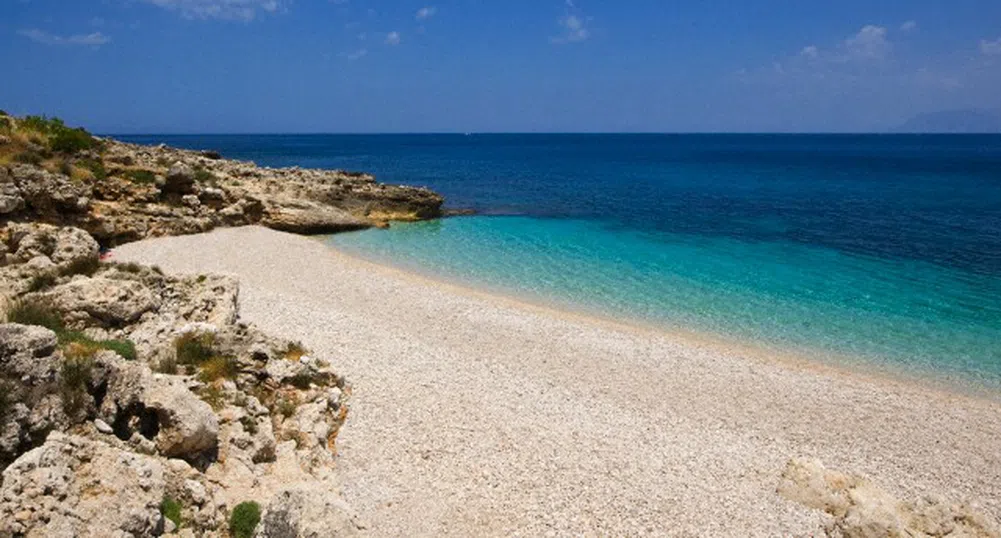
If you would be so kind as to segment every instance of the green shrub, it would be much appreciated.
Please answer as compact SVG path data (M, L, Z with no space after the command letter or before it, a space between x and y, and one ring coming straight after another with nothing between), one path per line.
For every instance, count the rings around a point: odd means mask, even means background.
M6 110L1 109L0 110L0 117L5 117L10 115L5 111Z
M93 357L98 348L88 344L75 342L64 348L64 359L60 372L60 388L64 409L68 415L72 416L78 413L85 405L87 401L87 386L90 380L93 367Z
M163 358L156 364L155 371L165 374L174 375L178 373L177 363L175 357L166 357L168 358Z
M235 538L251 538L257 525L260 521L261 515L260 507L258 503L251 501L247 501L237 505L234 509L230 517L230 530Z
M187 365L198 366L215 357L214 345L215 337L213 333L192 333L183 334L176 339L174 343L177 360L178 364Z
M163 517L173 522L177 528L180 528L182 520L181 515L182 506L180 502L169 496L164 496L160 505L160 510Z
M89 337L84 333L80 331L63 330L57 333L60 345L67 349L72 344L79 344L94 351L105 350L112 351L127 360L135 360L137 356L136 348L133 342L127 339L95 340Z
M50 288L56 283L57 277L50 273L46 273L37 275L30 280L28 288L28 292L38 292Z
M17 323L25 325L36 325L45 327L59 334L65 330L64 324L60 315L49 302L38 298L23 298L9 305L5 313L5 318L8 323Z
M98 343L102 348L116 353L123 358L131 361L136 359L137 355L135 345L131 340L125 339L115 339L113 340L109 340L99 341Z
M198 394L202 400L209 404L212 409L218 411L224 407L225 401L223 390L219 387L213 384L201 389Z
M52 134L58 129L66 127L63 121L58 118L51 118L44 116L27 115L21 120L20 125L22 129L31 130L46 134Z
M194 176L196 181L200 183L205 183L213 185L217 182L216 176L211 172L201 167L199 167L194 170Z
M155 183L155 173L149 170L129 170L125 172L126 177L133 182L139 184L151 184Z
M39 152L28 150L17 154L13 158L14 161L25 164L39 165L43 162L44 158Z
M93 174L95 179L101 181L107 178L107 173L102 161L98 159L83 159L78 161L79 165L89 170Z
M122 263L115 263L114 266L121 271L130 273L137 274L142 272L143 266L137 263L133 262L126 262Z
M244 415L240 420L240 422L246 432L252 435L256 435L258 431L258 427L257 422L254 418L248 415Z
M211 382L220 379L231 379L239 373L239 366L235 359L230 357L216 356L203 362L200 367L199 375L199 379L205 382Z
M76 259L64 267L60 269L60 274L63 276L84 275L91 276L100 268L100 262L98 258L94 257Z

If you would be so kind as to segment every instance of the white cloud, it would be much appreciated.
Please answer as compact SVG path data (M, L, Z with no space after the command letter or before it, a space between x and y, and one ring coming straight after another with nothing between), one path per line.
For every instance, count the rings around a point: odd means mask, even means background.
M100 32L96 32L88 34L76 34L68 36L61 36L52 34L36 29L28 29L17 32L21 35L36 42L48 45L70 45L97 46L104 45L112 40L108 37Z
M873 25L866 25L857 34L847 39L844 44L847 50L852 54L856 56L871 59L881 59L887 55L891 46L887 38L887 28Z
M577 15L569 14L558 20L558 24L563 28L562 35L551 38L551 42L557 44L565 44L586 41L590 36L590 32L586 25L586 21ZM568 6L573 4L568 1Z
M254 19L259 11L270 13L278 12L282 7L282 3L278 0L141 0L157 6L178 12L187 18L250 21Z
M900 30L904 32L908 32L917 30L918 26L917 22L913 20L910 20L905 22L900 26Z
M394 31L388 33L385 40L385 44L393 46L400 44L401 40L401 36L399 32Z
M418 10L416 14L416 20L420 21L422 20L426 20L434 16L437 10L436 7L428 6L429 7L424 7Z
M1001 55L1001 36L995 41L982 40L980 43L980 49L983 54L990 56Z
M368 50L363 48L352 51L341 53L340 56L350 61L354 61L360 59L368 54Z
M800 51L800 56L808 58L815 59L819 57L819 51L818 47L814 45L809 46L805 47Z

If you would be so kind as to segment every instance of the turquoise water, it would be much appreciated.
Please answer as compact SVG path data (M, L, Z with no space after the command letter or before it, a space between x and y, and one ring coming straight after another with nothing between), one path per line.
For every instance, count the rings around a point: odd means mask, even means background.
M1001 339L1001 310L983 307L983 294L1001 292L998 280L970 274L963 275L920 261L890 261L790 243L749 243L731 239L626 231L583 220L561 220L520 217L463 217L434 222L395 225L391 230L372 230L331 237L330 243L350 253L476 286L485 286L525 297L676 328L684 328L762 344L828 360L874 361L892 369L998 386L999 343Z
M269 165L356 169L374 172L381 181L430 186L445 195L450 206L477 209L480 215L334 236L330 243L355 254L471 285L616 317L700 332L863 368L872 367L1001 389L1001 136L825 135L263 135L259 136L134 137L135 141L220 150L224 155Z

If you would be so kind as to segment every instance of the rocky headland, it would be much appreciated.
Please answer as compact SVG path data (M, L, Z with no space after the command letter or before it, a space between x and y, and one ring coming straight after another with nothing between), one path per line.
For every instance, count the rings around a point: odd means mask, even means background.
M268 335L240 321L238 306L239 282L222 275L170 276L155 267L102 260L102 249L147 237L196 233L219 227L255 224L298 233L328 233L440 216L442 197L427 189L379 184L369 175L337 171L262 168L250 163L223 159L216 153L134 145L95 137L51 118L0 116L0 309L4 316L0 334L0 536L320 536L353 534L360 525L340 496L334 470L337 435L346 418L351 388L336 368L336 358L316 356L297 342Z

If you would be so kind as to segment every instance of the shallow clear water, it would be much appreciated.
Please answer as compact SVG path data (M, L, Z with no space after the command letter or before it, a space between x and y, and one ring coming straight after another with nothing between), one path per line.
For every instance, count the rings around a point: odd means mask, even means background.
M668 326L687 328L823 357L845 356L898 370L1001 387L1001 136L597 135L400 135L396 136L295 136L145 137L138 140L221 150L226 156L254 160L261 164L361 169L374 172L384 181L429 185L445 194L453 207L474 207L481 215L334 236L330 242L351 252L467 283Z

